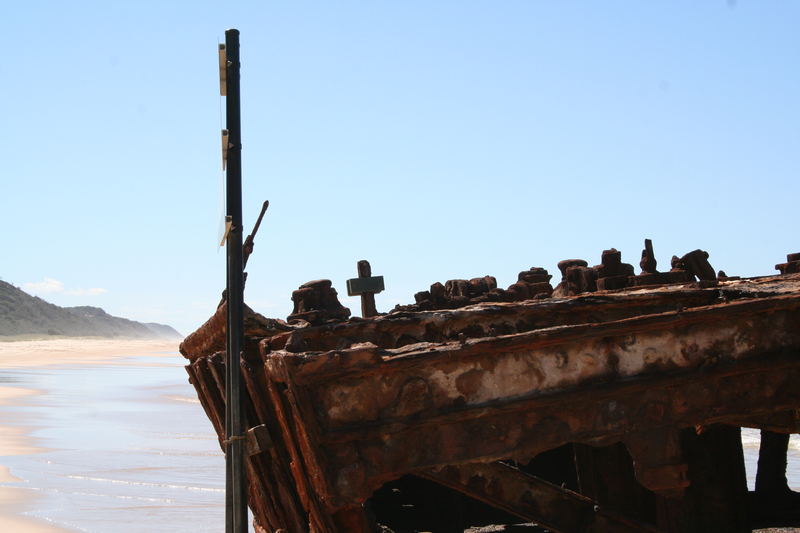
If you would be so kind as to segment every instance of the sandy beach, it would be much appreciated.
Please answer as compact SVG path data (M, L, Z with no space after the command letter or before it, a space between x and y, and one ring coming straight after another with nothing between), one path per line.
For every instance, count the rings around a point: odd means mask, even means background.
M123 358L134 356L162 356L166 353L176 353L177 341L121 340L83 338L59 338L61 339L0 342L0 370L35 368L70 365L111 364L125 364ZM6 465L0 464L0 531L23 533L55 533L71 531L22 515L40 495L23 488L6 486L20 480L11 473ZM39 453L45 450L29 434L36 426L19 423L19 418L4 412L0 422L0 457L16 456ZM19 406L44 392L40 390L15 386L11 383L0 382L0 406Z
M176 353L179 341L84 338L60 338L51 340L38 340L7 342L0 342L0 369L102 363L106 364L118 362L127 357L134 356L161 356L165 353ZM2 394L15 394L0 392L0 401L4 400Z

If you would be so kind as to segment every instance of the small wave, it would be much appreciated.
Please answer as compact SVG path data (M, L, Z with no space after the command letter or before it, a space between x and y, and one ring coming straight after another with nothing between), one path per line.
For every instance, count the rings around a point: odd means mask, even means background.
M176 450L174 449L165 451L163 450L156 450L140 449L136 452L145 455L150 455L172 457L210 457L217 458L225 455L221 450L217 451L200 451L202 452Z
M180 489L194 491L224 493L224 488L201 487L197 486L165 483L148 482L128 480L123 480L90 476L68 475L67 478L85 481L89 481L123 485L154 487L159 488Z
M53 494L66 494L85 497L96 498L109 498L130 501L139 501L151 503L173 504L177 501L169 498L157 498L141 496L135 496L118 494L100 493L77 491L59 488L32 487L29 489L40 493Z
M197 440L201 441L218 440L216 435L212 430L200 433L195 432L193 433L183 433L164 431L150 431L145 434L148 436L160 440ZM139 449L145 449L140 447Z
M164 395L163 398L174 401L189 403L196 404L201 404L199 399L187 396L175 395Z
M151 432L150 434L155 438L167 440L169 439L176 440L197 440L202 441L217 440L216 434L209 431L210 432L198 433L181 433L159 432Z

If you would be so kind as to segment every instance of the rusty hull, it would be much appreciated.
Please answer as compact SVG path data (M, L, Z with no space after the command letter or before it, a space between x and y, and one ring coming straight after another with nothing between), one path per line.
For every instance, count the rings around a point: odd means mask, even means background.
M434 481L526 519L547 525L554 531L655 531L654 527L614 513L582 495L546 484L509 466L571 442L601 447L622 441L630 452L638 483L664 498L680 498L690 481L678 441L680 430L724 424L796 431L800 393L800 273L772 277L633 288L519 302L486 302L455 309L397 312L373 318L298 326L251 316L242 366L248 393L250 501L257 522L265 531L311 532L366 531L371 527L361 506L382 484L410 473ZM224 365L218 339L224 339L224 327L213 319L181 345L191 380L221 440L224 426Z

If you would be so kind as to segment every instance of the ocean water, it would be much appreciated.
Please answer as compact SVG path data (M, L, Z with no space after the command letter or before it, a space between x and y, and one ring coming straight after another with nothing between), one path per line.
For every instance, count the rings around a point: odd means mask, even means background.
M34 455L0 457L0 463L8 466L21 481L9 484L32 492L37 496L28 515L75 531L97 533L184 532L188 533L219 532L224 530L224 459L211 426L183 369L183 359L176 353L160 357L132 358L122 365L64 367L0 371L0 383L44 390L44 394L26 399L23 405L1 408L0 422L38 427L31 434L36 444L47 449ZM759 441L759 431L744 429L742 435L749 485L753 488ZM800 491L800 439L794 434L790 443L788 476L792 487Z
M756 472L760 439L760 433L758 430L742 428L742 441L749 489L754 490ZM787 480L790 487L795 491L800 492L800 435L794 434L790 436L789 449L787 455Z
M23 481L10 484L34 492L37 496L29 515L69 529L91 533L126 532L219 532L224 530L224 460L213 429L187 380L182 358L177 354L133 359L122 365L88 366L0 371L2 375L20 386L45 390L44 395L26 398L25 405L3 409L3 414L11 414L14 423L39 427L31 433L36 445L48 449L42 453L24 456L0 457L0 464L9 465L11 473Z

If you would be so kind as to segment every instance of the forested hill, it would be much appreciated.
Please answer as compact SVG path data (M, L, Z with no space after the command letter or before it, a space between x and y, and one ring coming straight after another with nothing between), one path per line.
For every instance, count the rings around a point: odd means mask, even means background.
M35 335L91 336L112 337L179 339L181 335L170 326L152 323L142 323L110 315L100 308L87 306L73 307L60 307L33 296L6 282L0 280L0 336Z

